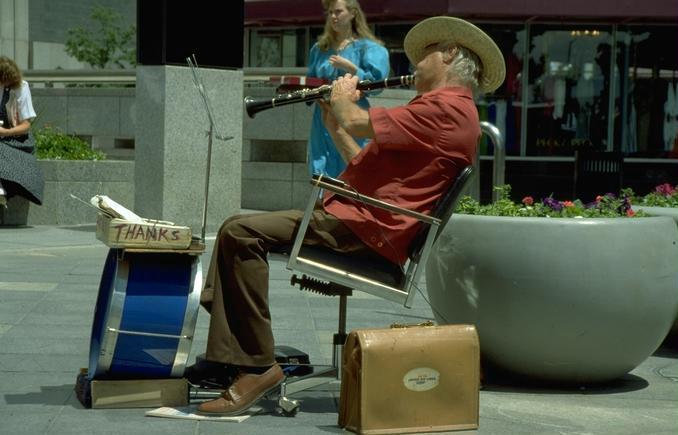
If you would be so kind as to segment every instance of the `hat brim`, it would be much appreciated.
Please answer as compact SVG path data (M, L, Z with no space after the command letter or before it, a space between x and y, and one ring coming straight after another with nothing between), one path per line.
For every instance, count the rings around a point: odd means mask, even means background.
M503 55L492 39L483 31L474 25L464 20L458 18L445 16L438 16L425 19L415 25L407 34L404 40L404 47L407 57L414 66L423 58L424 50L429 45L450 40L474 52L482 62L482 72L479 82L479 90L483 92L491 92L497 89L504 81L506 70Z

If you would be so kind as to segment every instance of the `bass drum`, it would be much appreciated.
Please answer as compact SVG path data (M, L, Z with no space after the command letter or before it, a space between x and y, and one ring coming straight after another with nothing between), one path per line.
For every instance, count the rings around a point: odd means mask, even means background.
M88 377L94 379L165 378L183 376L193 337L199 306L202 272L199 256L176 252L164 253L132 252L112 248L108 253L100 284L92 328Z

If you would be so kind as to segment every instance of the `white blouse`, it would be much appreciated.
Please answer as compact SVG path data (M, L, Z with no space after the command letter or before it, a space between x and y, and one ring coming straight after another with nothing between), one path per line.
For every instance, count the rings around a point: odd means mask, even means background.
M28 83L24 80L20 88L10 90L9 100L6 106L8 116L10 123L14 126L27 119L31 121L37 116L32 104L32 99Z

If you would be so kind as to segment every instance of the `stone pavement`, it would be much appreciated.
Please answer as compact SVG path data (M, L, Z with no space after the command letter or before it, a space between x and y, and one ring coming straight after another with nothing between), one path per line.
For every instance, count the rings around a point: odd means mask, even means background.
M107 248L95 239L92 225L71 227L0 227L0 434L235 434L319 434L344 432L336 426L338 392L327 390L297 393L302 408L295 418L276 416L273 402L262 402L263 412L240 423L204 422L144 417L144 409L87 410L83 408L75 397L73 386L79 368L87 366L90 330L96 297ZM502 434L678 434L678 345L664 346L626 377L609 385L575 388L515 383L486 385L480 396L480 430L461 433ZM337 300L294 289L289 286L289 273L280 261L271 260L271 306L276 342L305 350L313 363L329 362L331 354L330 340L337 321ZM417 323L431 318L431 312L422 296L418 295L413 309L408 310L389 302L358 294L349 300L348 328L389 326L392 322ZM206 340L208 317L201 308L190 361L203 352ZM209 262L212 243L208 238L208 251L201 258L204 270Z

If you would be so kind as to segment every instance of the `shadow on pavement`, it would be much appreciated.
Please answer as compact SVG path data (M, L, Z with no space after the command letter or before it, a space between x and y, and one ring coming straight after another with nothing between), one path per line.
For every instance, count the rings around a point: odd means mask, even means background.
M7 404L12 405L26 404L41 405L72 405L74 408L83 409L83 406L79 403L75 397L73 384L55 386L41 386L39 392L32 392L17 394L5 394L4 398Z
M82 224L80 225L63 226L59 228L69 230L85 232L95 232L96 230L96 224Z
M600 394L611 394L635 391L647 388L649 384L644 378L631 374L627 374L620 378L612 381L599 383L579 383L534 379L508 372L497 367L484 360L482 366L484 376L483 391L514 393L542 394L546 395L571 394L593 395Z

